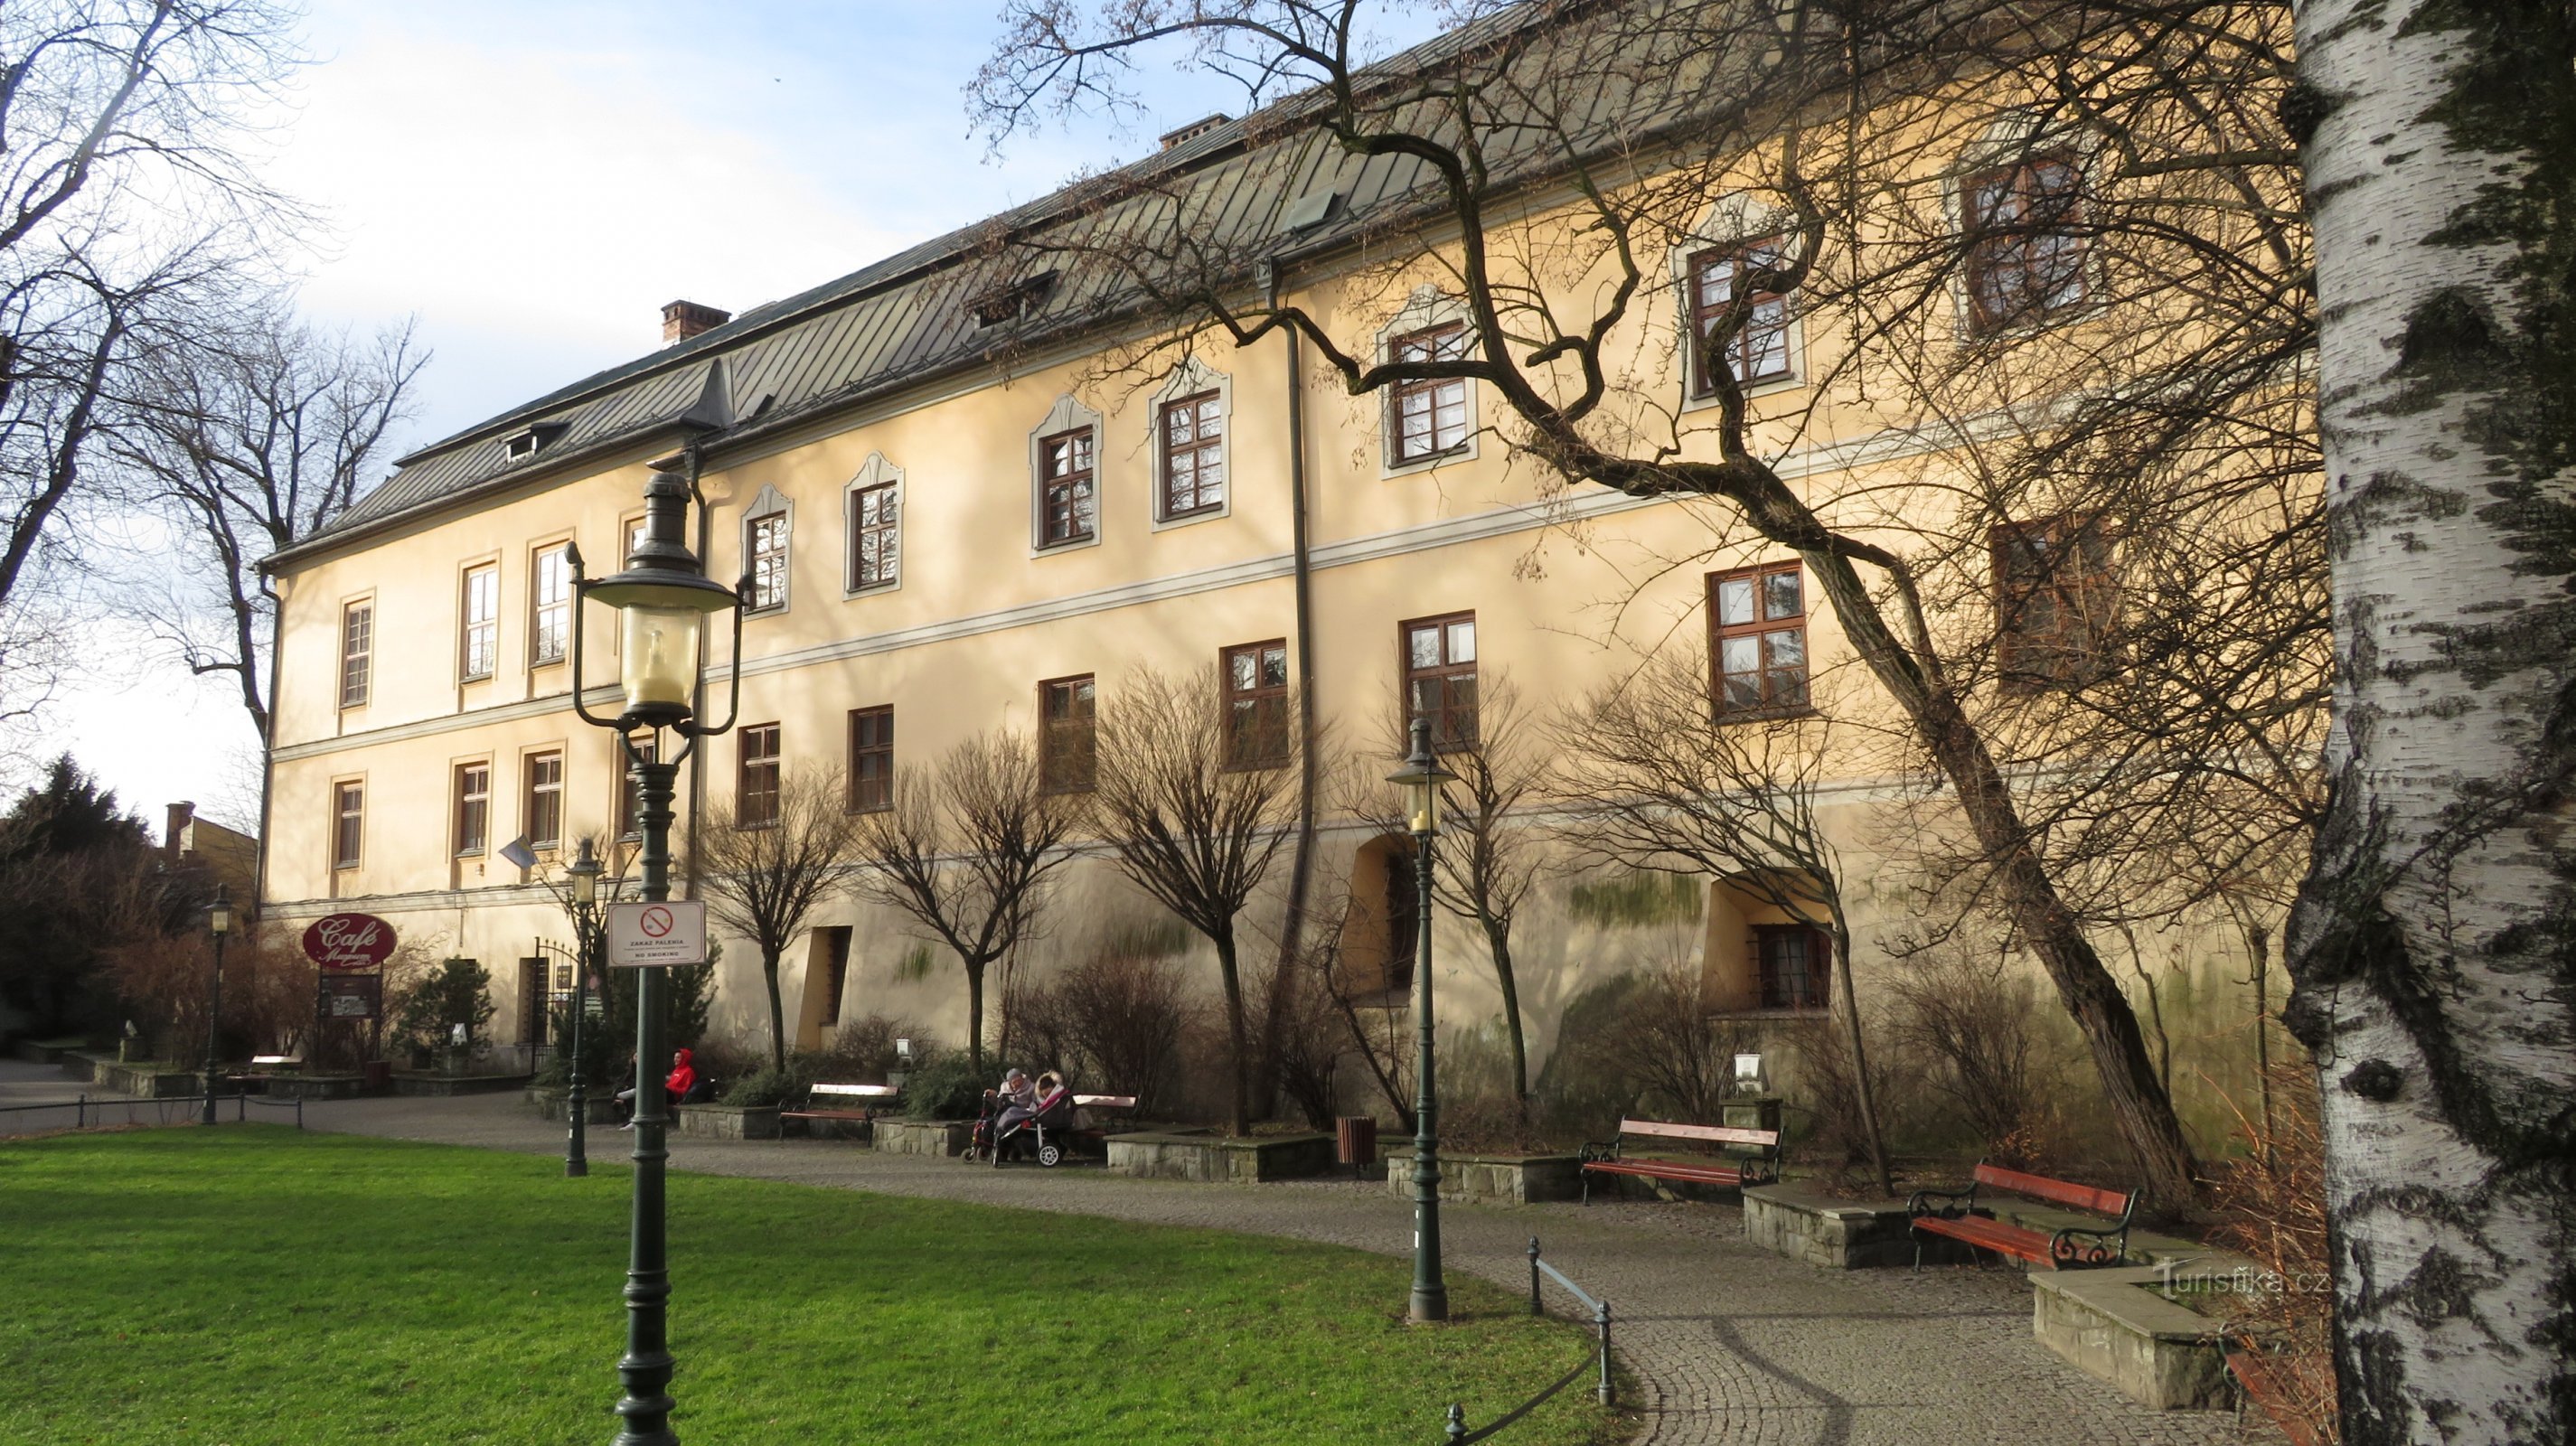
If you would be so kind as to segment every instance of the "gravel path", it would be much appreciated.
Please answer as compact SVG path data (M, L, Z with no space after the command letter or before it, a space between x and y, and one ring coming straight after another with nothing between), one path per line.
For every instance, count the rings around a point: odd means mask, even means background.
M1613 1306L1617 1352L1635 1382L1641 1442L1666 1443L1889 1443L2152 1443L2186 1446L2241 1440L2225 1413L2147 1411L2059 1359L2031 1338L2029 1289L2016 1270L1962 1268L1827 1273L1746 1245L1736 1208L1702 1204L1604 1203L1505 1209L1448 1205L1443 1213L1447 1266L1525 1289L1527 1239L1540 1236L1549 1260ZM1374 1182L1314 1181L1248 1187L1115 1178L1098 1169L986 1168L826 1141L742 1142L673 1138L673 1169L1301 1238L1400 1255L1410 1251L1410 1208ZM308 1104L307 1125L320 1129L542 1154L561 1153L563 1127L540 1120L510 1095L446 1099L399 1098ZM620 1159L629 1137L605 1126L590 1133L594 1157ZM1438 1413L1426 1405L1423 1441L1438 1440Z

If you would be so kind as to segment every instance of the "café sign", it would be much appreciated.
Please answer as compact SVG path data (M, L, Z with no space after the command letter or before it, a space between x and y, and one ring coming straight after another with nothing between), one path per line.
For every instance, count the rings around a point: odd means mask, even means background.
M336 913L319 918L303 934L302 945L307 956L324 970L360 970L380 967L395 949L395 937L392 927L379 917L361 913Z

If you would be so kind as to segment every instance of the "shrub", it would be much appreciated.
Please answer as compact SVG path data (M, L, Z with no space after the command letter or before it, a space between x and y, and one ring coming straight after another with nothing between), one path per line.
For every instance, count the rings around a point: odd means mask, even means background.
M940 1045L909 1020L873 1014L838 1025L830 1048L803 1056L812 1061L813 1080L843 1083L885 1083L890 1073L906 1066L896 1051L896 1039L910 1039L913 1051L912 1068L924 1067L940 1053Z
M1980 959L1961 950L1944 948L1917 954L1889 983L1898 1007L1888 1035L1932 1061L1931 1084L1960 1109L1977 1133L1987 1155L2001 1165L2035 1164L2048 1153L2054 1133L2034 1057L2037 1045L2032 981L2011 976L2001 956Z
M2330 1267L2321 1133L2313 1065L2298 1059L2275 1064L2268 1079L2271 1107L2249 1115L2239 1101L2230 1101L2250 1157L2232 1161L2216 1176L2214 1201L2223 1218L2212 1242L2248 1254L2269 1276L2258 1283L2278 1288L2243 1291L2228 1302L2232 1343L2246 1350L2274 1350L2268 1361L2287 1398L2285 1408L2307 1425L2316 1441L2330 1445L2338 1439L2336 1379L2332 1349L2334 1295L2327 1287Z
M1180 963L1166 956L1114 948L1094 955L1039 986L1025 989L1013 1009L1015 1046L1040 1069L1062 1069L1072 1081L1101 1090L1135 1094L1140 1116L1167 1104L1191 1013Z
M812 1056L799 1056L790 1059L785 1068L762 1068L742 1076L723 1087L717 1101L730 1106L775 1106L803 1100L814 1081L811 1065Z
M455 1025L465 1025L469 1039L480 1041L482 1030L497 1010L489 992L490 974L476 959L451 957L435 967L410 977L397 1000L388 1000L387 1009L392 1021L391 1034L411 1045L436 1049L450 1045Z
M946 1052L908 1075L903 1094L905 1117L920 1120L950 1120L974 1117L979 1111L982 1092L990 1083L976 1070L971 1055L964 1051Z
M1733 1058L1737 1053L1759 1048L1758 1038L1745 1028L1710 1015L1704 1003L1701 977L1695 964L1675 962L1644 972L1620 1009L1601 1051L1640 1099L1675 1112L1674 1118L1697 1122L1715 1122L1721 1105L1734 1089Z

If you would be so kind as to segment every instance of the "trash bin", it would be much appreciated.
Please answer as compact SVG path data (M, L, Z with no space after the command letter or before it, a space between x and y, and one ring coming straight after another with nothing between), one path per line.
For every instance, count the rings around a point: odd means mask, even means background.
M362 1087L370 1091L388 1089L391 1085L391 1062L386 1060L369 1060L362 1062Z
M1376 1120L1372 1117L1339 1117L1336 1122L1337 1158L1339 1163L1353 1168L1356 1172L1376 1162Z

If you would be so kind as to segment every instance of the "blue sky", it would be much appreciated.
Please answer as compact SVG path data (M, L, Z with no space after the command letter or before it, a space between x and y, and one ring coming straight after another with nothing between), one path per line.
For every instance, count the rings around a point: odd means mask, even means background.
M849 272L898 249L1045 193L1074 173L1144 155L1160 131L1216 110L1242 113L1241 94L1223 82L1164 69L1138 75L1151 114L1129 126L1090 120L1015 137L997 157L969 128L963 91L998 33L997 0L686 3L311 0L307 36L318 63L303 75L297 112L280 118L266 174L325 217L302 260L305 309L318 322L367 330L411 316L433 356L398 451L424 444L659 344L659 307L680 297L737 312ZM117 659L115 676L73 680L46 713L21 762L69 748L130 806L157 821L162 803L187 797L226 821L255 823L257 777L252 736L235 700L169 661L123 666L154 647L139 631L105 624L94 656ZM1389 24L1416 38L1433 28L1424 17L1398 15Z

